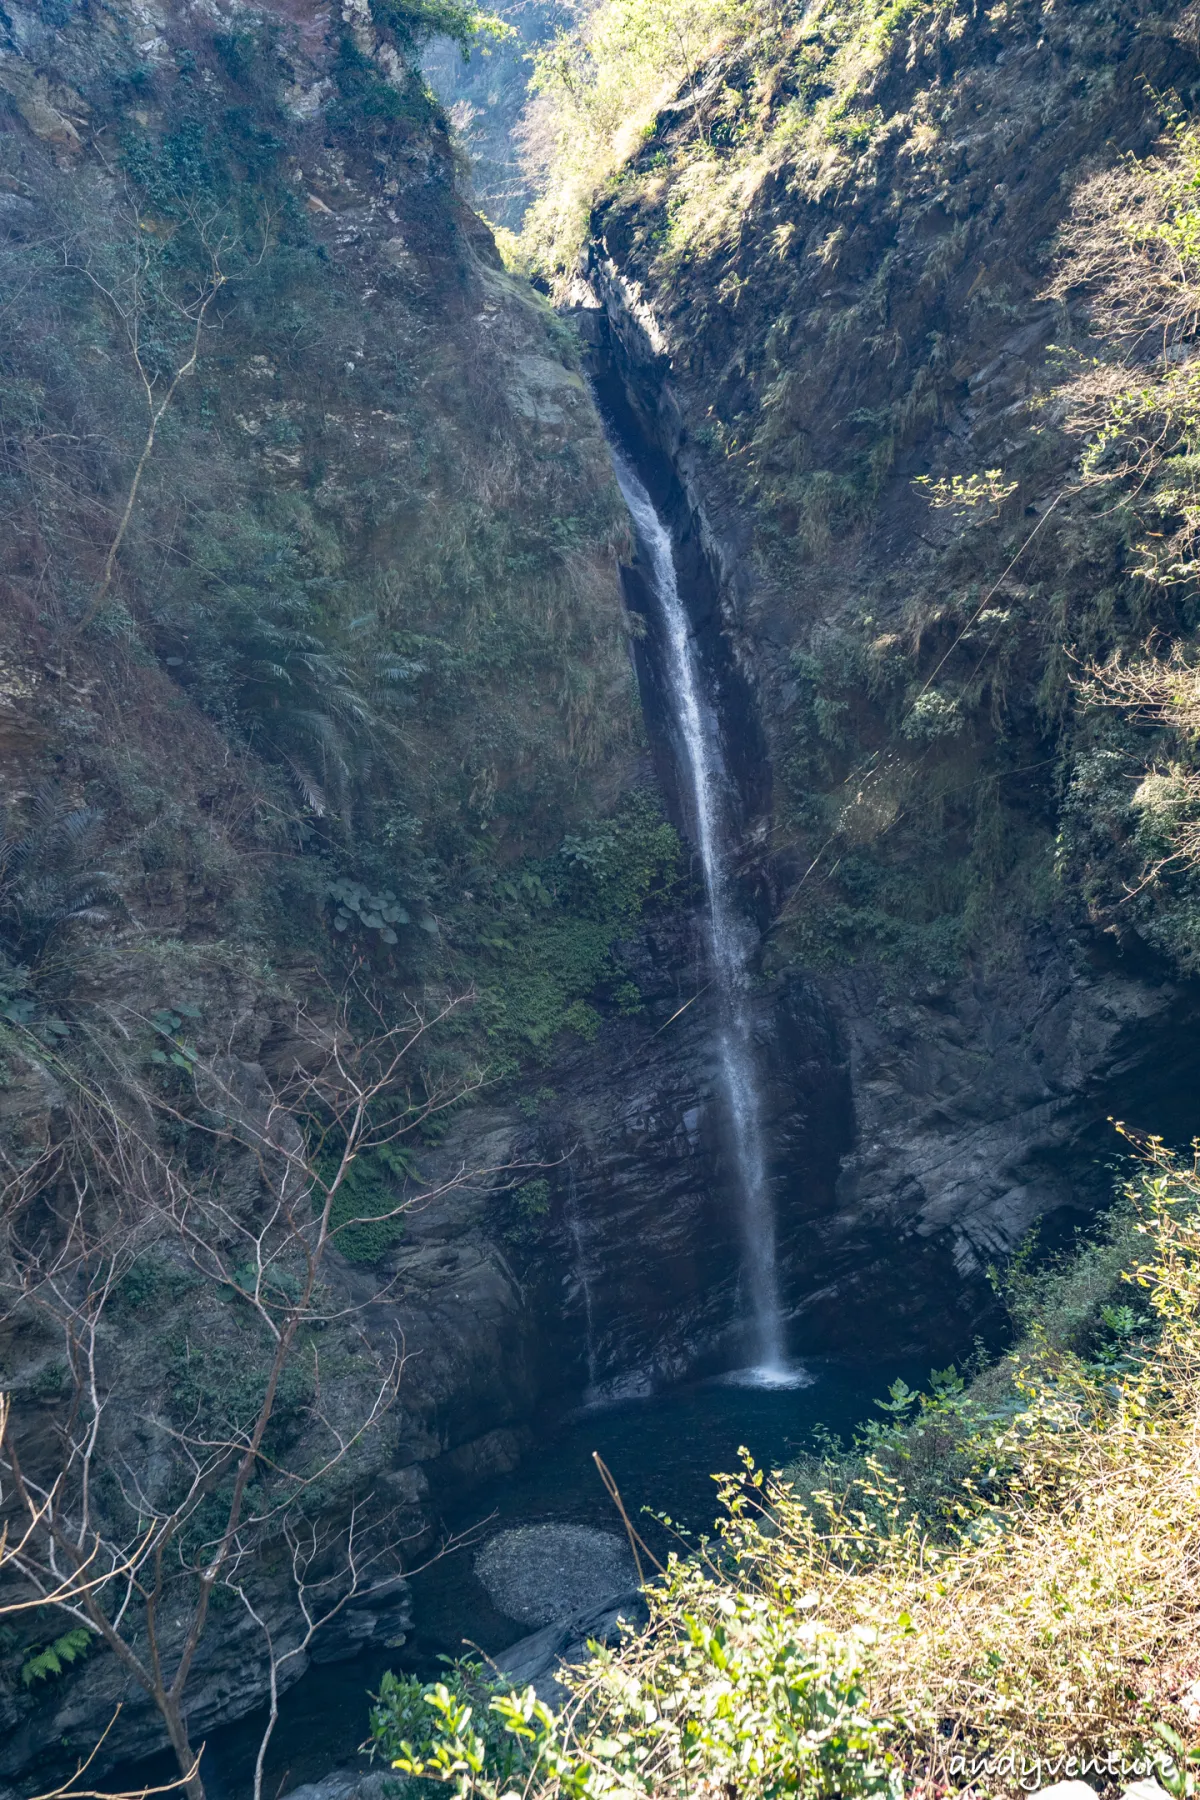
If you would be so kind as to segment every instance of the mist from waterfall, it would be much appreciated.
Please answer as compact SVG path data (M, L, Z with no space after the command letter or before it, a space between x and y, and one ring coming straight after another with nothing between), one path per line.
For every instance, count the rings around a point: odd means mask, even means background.
M651 569L651 587L661 614L665 652L665 676L703 876L707 905L707 932L711 979L717 992L720 1020L717 1047L736 1170L746 1289L754 1364L745 1377L763 1385L790 1385L804 1376L788 1368L777 1272L774 1212L768 1185L760 1097L755 1060L747 966L755 939L735 904L728 864L732 789L714 716L703 695L698 655L680 593L672 540L643 483L619 449L612 447L614 471Z

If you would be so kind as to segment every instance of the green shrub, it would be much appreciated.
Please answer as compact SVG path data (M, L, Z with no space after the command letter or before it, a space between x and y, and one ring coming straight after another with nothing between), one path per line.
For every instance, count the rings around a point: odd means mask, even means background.
M113 1298L118 1316L124 1310L137 1311L166 1302L173 1302L198 1284L198 1278L193 1271L148 1251L137 1257L116 1286Z
M625 796L612 816L564 837L557 854L503 872L477 867L471 877L474 892L469 905L461 904L443 920L449 960L477 989L474 1017L486 1036L488 1059L499 1072L512 1073L528 1058L546 1059L556 1035L567 1029L592 1042L607 1011L635 1011L641 1000L623 969L618 951L621 938L633 935L643 917L677 902L683 892L683 865L679 836L663 817L658 796L643 789Z
M1009 1280L1029 1331L1007 1361L970 1381L943 1370L923 1395L898 1382L850 1456L833 1451L792 1479L747 1469L721 1486L726 1514L717 1539L670 1566L646 1591L650 1623L578 1669L558 1672L573 1698L559 1715L525 1694L490 1692L478 1668L459 1668L445 1684L385 1683L373 1714L373 1746L403 1774L448 1783L462 1796L679 1796L720 1790L745 1796L897 1794L903 1784L996 1796L1110 1755L1154 1774L1180 1800L1194 1791L1194 1656L1200 1617L1193 1563L1200 1532L1200 1491L1195 1474L1195 1421L1200 1399L1200 1170L1149 1141L1106 1237L1038 1276L1020 1258Z
M933 689L917 695L906 713L901 728L904 737L920 742L955 736L963 730L964 724L960 703L957 697Z
M588 1685L589 1728L581 1734L565 1724L528 1689L522 1694L487 1693L477 1668L460 1669L450 1683L385 1680L372 1713L372 1743L402 1774L453 1782L457 1793L495 1800L517 1787L598 1800L608 1795L687 1793L695 1784L771 1797L801 1793L828 1800L901 1795L898 1769L882 1744L882 1723L866 1713L860 1631L837 1636L802 1618L787 1618L756 1597L732 1594L688 1565L677 1564L652 1599L653 1656L636 1668L600 1653Z
M550 1184L546 1178L536 1178L521 1185L516 1191L514 1197L518 1211L523 1219L530 1221L543 1217L548 1213L550 1205Z
M417 1172L410 1154L398 1145L382 1144L355 1157L344 1173L330 1209L330 1230L340 1254L352 1262L371 1263L378 1261L404 1236L404 1217L397 1209L402 1205L401 1183ZM330 1183L338 1171L340 1156L333 1148L326 1146L316 1164L319 1179Z
M340 878L327 884L326 893L334 909L333 929L338 932L347 932L356 922L363 930L376 933L383 944L393 946L399 943L395 926L407 926L414 922L410 913L390 887L374 893L362 883ZM422 909L416 923L425 930L436 935L437 925L432 915Z

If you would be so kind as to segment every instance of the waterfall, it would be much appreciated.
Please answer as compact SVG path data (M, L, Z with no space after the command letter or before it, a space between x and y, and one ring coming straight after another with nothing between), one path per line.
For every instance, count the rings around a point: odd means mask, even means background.
M732 784L723 757L716 721L703 695L698 656L680 595L671 537L641 480L618 449L612 448L616 477L650 564L652 589L661 614L665 652L665 676L692 814L707 903L707 933L711 978L717 993L720 1017L717 1047L736 1170L745 1277L754 1365L745 1377L762 1385L789 1385L806 1377L788 1368L777 1274L774 1215L767 1179L760 1097L755 1062L747 966L754 936L735 905L728 865Z
M595 1395L597 1368L593 1306L580 1218L574 1170L568 1163L569 1185L565 1219L574 1254L576 1276L583 1299L586 1330L586 1350L588 1385L584 1398L586 1403Z

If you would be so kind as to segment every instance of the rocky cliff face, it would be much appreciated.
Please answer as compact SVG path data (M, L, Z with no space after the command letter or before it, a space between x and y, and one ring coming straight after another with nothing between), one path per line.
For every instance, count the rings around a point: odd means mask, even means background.
M1058 366L1047 348L1087 329L1045 294L1076 185L1124 153L1144 153L1162 124L1152 91L1192 92L1197 65L1174 8L924 7L875 44L822 127L840 79L837 30L814 18L727 50L667 107L591 218L591 244L572 294L601 388L640 451L692 566L693 611L733 719L748 716L764 751L743 774L747 855L766 921L764 1017L799 973L822 1022L809 1041L838 1046L825 1066L848 1144L834 1182L812 1181L807 1149L790 1165L780 1141L779 1210L800 1253L792 1289L800 1341L824 1343L865 1298L881 1331L932 1343L988 1312L981 1271L1042 1218L1050 1235L1103 1198L1109 1113L1185 1137L1194 1131L1191 981L1140 939L1129 911L1088 919L1069 854L1053 874L1064 787L1085 748L1059 646L1065 636L1082 656L1134 637L1141 621L1128 554L1079 487L1075 445L1036 404ZM1007 489L989 511L931 507L929 483L987 468Z
M330 1022L333 996L353 977L395 1019L407 991L462 991L492 959L494 887L634 783L639 732L613 550L623 528L598 423L569 345L545 304L503 272L488 234L459 196L445 123L414 70L417 14L193 7L9 7L0 26L0 226L5 289L0 644L0 973L6 1233L20 1168L69 1139L80 1086L96 1081L133 1113L190 1059L216 1064L259 1111L297 1048L297 1014ZM494 1199L463 1190L414 1214L388 1261L333 1257L327 1279L367 1334L332 1332L334 1411L348 1424L371 1385L363 1345L403 1343L407 1358L398 1403L355 1461L352 1485L393 1520L396 1578L339 1615L316 1649L334 1657L397 1634L408 1606L402 1568L431 1544L441 1489L509 1466L521 1450L538 1380L530 1312L493 1232ZM147 1421L170 1416L191 1383L205 1406L241 1373L231 1308L168 1258L142 1266L115 1302L103 1336L108 1468L145 1455ZM67 1627L26 1612L0 1641L0 1780L33 1782L50 1746L90 1748L122 1705L95 1769L161 1744L161 1724L135 1684L99 1649L53 1680L23 1680L29 1659ZM8 1243L0 1372L27 1467L52 1463L71 1385L63 1347L17 1303ZM258 1703L266 1682L261 1632L236 1605L204 1635L188 1700L198 1736ZM470 1027L411 1079L460 1084L480 1058ZM302 1626L284 1578L266 1592L266 1624L285 1650ZM566 983L538 1017L552 1030L581 989ZM318 1515L336 1528L351 1501L345 1484ZM492 978L488 1028L502 1033L505 996ZM255 1188L250 1173L226 1170L240 1205Z

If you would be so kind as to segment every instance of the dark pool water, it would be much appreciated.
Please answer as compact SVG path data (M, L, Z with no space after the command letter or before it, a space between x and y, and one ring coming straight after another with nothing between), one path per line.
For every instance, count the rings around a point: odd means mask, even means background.
M621 1530L620 1521L595 1469L591 1453L597 1450L609 1467L640 1532L657 1555L680 1541L674 1531L710 1532L719 1511L713 1472L737 1470L739 1446L745 1445L760 1464L776 1468L813 1443L814 1429L849 1438L898 1374L916 1385L926 1371L896 1364L872 1371L813 1360L808 1366L810 1386L766 1389L710 1382L579 1414L551 1428L515 1473L474 1489L447 1508L446 1527L481 1544L494 1530L518 1523L564 1521ZM474 1574L470 1546L440 1558L413 1579L416 1626L402 1650L371 1652L346 1663L315 1667L283 1697L263 1788L267 1800L353 1761L368 1729L369 1695L387 1666L428 1676L439 1670L438 1656L463 1654L466 1644L495 1655L528 1631L498 1612ZM258 1740L259 1719L252 1717L215 1734L205 1753L205 1773L211 1800L244 1800ZM643 1507L673 1520L672 1532L642 1512Z

